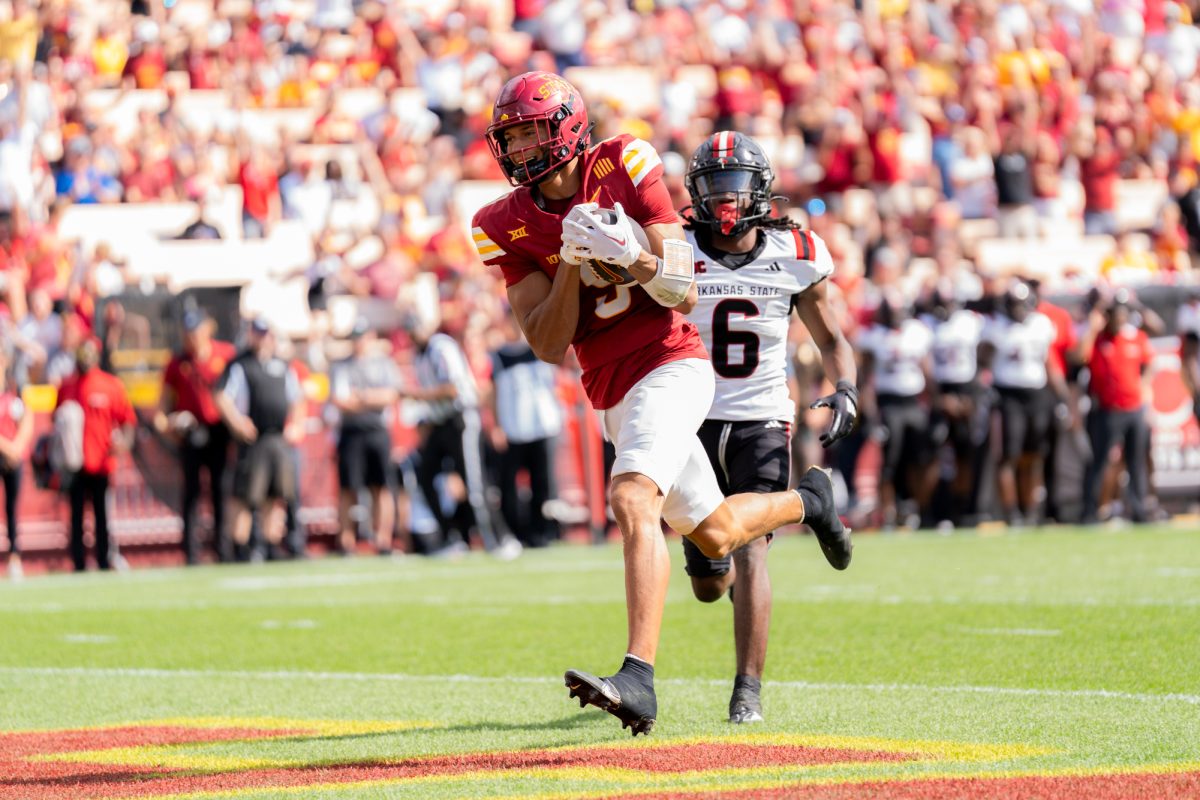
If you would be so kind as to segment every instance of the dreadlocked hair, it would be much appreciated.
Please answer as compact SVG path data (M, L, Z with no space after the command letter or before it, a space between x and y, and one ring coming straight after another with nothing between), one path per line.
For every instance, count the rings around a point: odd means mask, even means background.
M803 230L801 225L789 217L781 217L771 216L761 220L756 224L760 227L775 230Z

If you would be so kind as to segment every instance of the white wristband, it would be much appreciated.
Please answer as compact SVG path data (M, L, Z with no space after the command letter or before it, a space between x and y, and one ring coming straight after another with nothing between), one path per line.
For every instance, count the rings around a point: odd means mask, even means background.
M673 308L685 300L694 280L694 259L691 245L685 241L668 239L663 241L663 257L657 259L657 272L651 280L644 284L644 288L653 299L664 307Z

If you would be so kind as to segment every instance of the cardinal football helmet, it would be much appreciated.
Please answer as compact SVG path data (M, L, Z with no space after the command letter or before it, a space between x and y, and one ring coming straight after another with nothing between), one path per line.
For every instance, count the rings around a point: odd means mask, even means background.
M485 134L491 152L513 185L530 185L538 182L554 170L585 152L589 144L591 130L585 105L580 94L568 81L553 73L537 71L521 74L509 80L502 89L493 109L492 121ZM533 123L536 131L536 141L518 149L510 151L504 132L508 128Z

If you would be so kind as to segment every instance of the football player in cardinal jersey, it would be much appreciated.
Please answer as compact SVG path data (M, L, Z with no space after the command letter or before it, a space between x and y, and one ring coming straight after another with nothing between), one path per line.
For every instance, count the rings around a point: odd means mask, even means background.
M712 368L696 328L683 317L696 303L691 250L662 180L663 164L647 142L624 134L592 145L587 111L577 90L558 75L535 71L512 78L500 92L486 136L491 151L516 190L481 209L473 219L475 245L484 262L502 269L511 308L536 355L546 362L560 363L571 345L583 369L582 382L617 452L609 499L623 537L629 638L626 656L619 671L607 678L572 669L564 675L571 695L614 714L636 734L650 731L657 716L653 672L670 569L660 519L691 539L708 557L719 558L781 526L804 521L848 563L849 535L838 518L828 477L817 469L804 477L796 490L724 497L697 434L715 391ZM582 262L604 261L615 284ZM644 229L650 248L639 245L631 219Z
M787 380L787 339L793 308L808 329L820 351L826 375L835 392L812 405L833 409L832 426L820 439L826 447L851 432L857 416L856 364L853 350L838 328L824 282L835 266L821 237L771 213L773 171L762 149L751 137L725 130L708 138L692 155L685 181L692 203L686 234L696 249L698 301L689 318L697 325L711 356L716 382L715 399L699 434L722 490L726 493L786 491L791 473L790 431L797 414ZM771 610L771 589L765 560L770 536L755 540L721 559L708 558L691 540L683 541L687 569L697 599L711 603L732 589L737 670L728 713L731 723L762 722L760 691ZM825 551L831 562L840 569L839 554Z

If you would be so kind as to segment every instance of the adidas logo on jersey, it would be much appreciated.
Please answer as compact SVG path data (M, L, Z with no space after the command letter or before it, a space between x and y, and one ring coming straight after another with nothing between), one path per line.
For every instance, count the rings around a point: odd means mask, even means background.
M771 263L766 269L771 272L782 272L783 270L780 264L776 261Z

